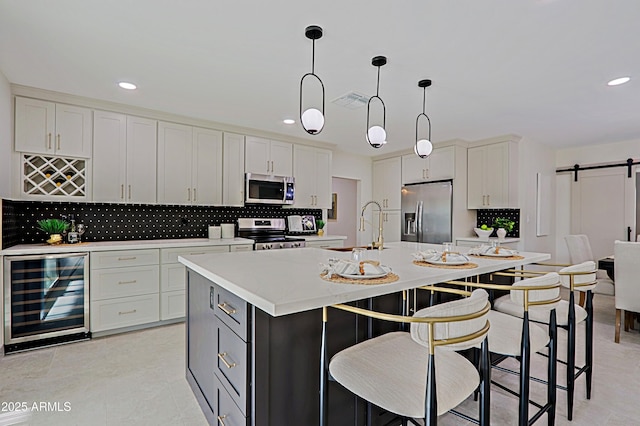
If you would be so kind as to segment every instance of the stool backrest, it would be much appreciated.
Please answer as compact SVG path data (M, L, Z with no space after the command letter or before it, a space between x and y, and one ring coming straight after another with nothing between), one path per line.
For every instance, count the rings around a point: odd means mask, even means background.
M563 268L558 271L563 287L571 288L571 279L573 282L574 290L583 291L593 290L596 286L596 265L594 261L587 261L573 265Z

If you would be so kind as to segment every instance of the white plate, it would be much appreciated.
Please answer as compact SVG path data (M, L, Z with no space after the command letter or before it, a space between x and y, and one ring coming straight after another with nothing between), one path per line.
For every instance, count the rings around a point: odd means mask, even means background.
M486 253L481 256L496 257L509 257L515 255L512 253Z
M461 265L465 264L469 262L469 260L449 260L445 262L440 259L434 260L436 259L425 259L424 261L428 263L440 265L448 265L452 266Z
M357 274L353 275L349 274L337 274L340 276L344 278L353 279L369 279L380 278L384 277L388 275L390 271L390 268L384 267L382 267L386 270L389 269L387 272L379 274L369 274L363 275Z

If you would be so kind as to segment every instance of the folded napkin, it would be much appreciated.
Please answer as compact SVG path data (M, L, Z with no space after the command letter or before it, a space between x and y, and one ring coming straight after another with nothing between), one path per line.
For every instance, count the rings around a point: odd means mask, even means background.
M447 262L468 262L469 258L463 254L456 252L439 252L435 250L429 250L425 251L421 251L413 254L414 259L420 261L434 261L446 263Z
M329 278L334 274L345 275L363 275L361 276L387 274L388 270L381 266L379 262L368 260L359 262L341 259L336 262L330 262L326 265L321 265L323 269L322 272L328 274Z
M476 247L470 249L468 253L474 255L493 255L498 254L508 256L517 255L519 251L500 246L494 248L490 245L483 244L483 245Z

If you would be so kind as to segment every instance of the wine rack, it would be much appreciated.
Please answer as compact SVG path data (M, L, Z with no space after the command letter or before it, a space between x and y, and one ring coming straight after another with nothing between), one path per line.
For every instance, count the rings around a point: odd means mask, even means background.
M87 190L86 185L87 163L87 159L76 159L56 157L49 157L37 155L24 154L22 160L23 182L23 186L22 190L25 195L70 197L85 198Z

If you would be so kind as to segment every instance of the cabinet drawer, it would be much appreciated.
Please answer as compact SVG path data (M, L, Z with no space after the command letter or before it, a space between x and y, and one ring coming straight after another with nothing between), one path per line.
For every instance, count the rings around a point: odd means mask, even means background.
M306 248L307 247L322 248L324 249L329 248L336 248L343 247L345 241L341 240L319 240L317 241L309 241L305 243Z
M215 373L237 406L241 408L242 413L246 414L247 400L247 380L249 368L247 364L248 354L248 345L224 324L217 322L216 328L217 344L217 359L215 362Z
M92 271L90 285L90 300L93 301L130 296L145 295L143 294L157 293L159 289L159 267L157 266L146 266L123 268L101 269Z
M236 252L253 251L253 245L251 244L243 244L241 245L231 245L230 247L230 251L232 252Z
M216 390L214 414L216 415L217 424L227 426L248 426L248 420L239 408L234 404L235 403L217 378L216 379Z
M90 307L91 317L91 331L95 332L108 330L159 321L159 294L148 295L106 300L92 302Z
M159 262L159 249L146 249L144 250L131 250L113 251L97 252L91 253L91 268L94 269L127 267L132 266L157 265Z
M247 339L247 302L223 288L217 287L215 295L215 305L214 310L217 317L223 322L245 342Z
M186 290L178 291L166 292L160 293L160 319L165 320L185 317L186 310L185 307L185 298Z
M178 263L176 264L161 265L161 276L160 287L161 291L171 291L186 290L186 268L182 264Z
M161 260L163 264L170 263L178 263L178 256L182 256L202 254L209 253L218 253L229 252L229 245L223 245L221 246L190 247L179 248L161 249Z

